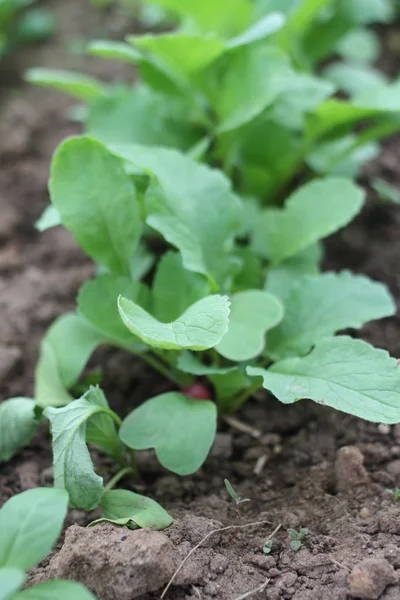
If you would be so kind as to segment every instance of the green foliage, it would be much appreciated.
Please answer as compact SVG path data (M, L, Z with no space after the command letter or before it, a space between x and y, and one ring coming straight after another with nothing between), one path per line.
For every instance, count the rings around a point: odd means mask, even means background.
M104 503L105 488L92 463L86 443L94 443L120 466L118 478L134 470L133 451L153 448L163 466L182 476L196 471L206 459L216 431L217 414L232 413L261 385L286 404L306 398L376 422L400 422L399 372L395 359L359 340L333 336L341 330L393 315L396 307L385 286L347 272L321 274L322 241L348 224L362 209L365 193L353 180L379 149L379 141L400 128L400 86L369 66L380 51L376 38L365 25L391 20L392 12L390 0L205 0L154 0L154 4L173 15L179 25L174 32L128 37L127 42L95 42L87 51L106 59L121 60L135 66L140 76L134 86L109 86L80 74L34 71L27 75L32 81L71 93L86 104L86 134L63 142L53 157L50 186L51 206L37 226L41 229L60 224L70 230L97 267L97 276L84 283L79 294L77 312L58 319L43 340L36 376L35 400L52 423L56 485L68 489L71 505L89 509ZM148 363L174 384L173 391L143 400L121 424L97 387L76 398L80 378L90 356L100 343L122 348ZM104 508L106 518L140 524L137 505L134 510ZM29 439L31 421L22 417L28 431L14 435L3 452L6 457ZM329 68L318 69L329 58Z
M241 504L241 503L249 501L249 499L247 498L241 498L234 489L230 482L226 479L224 481L227 490L232 499L234 500L237 505Z
M79 600L95 600L93 595L80 584L60 580L47 582L22 591L18 591L24 583L26 571L45 558L55 544L61 532L67 511L68 495L64 490L44 488L36 488L17 495L6 502L0 510L0 600L44 600L56 597L67 600L73 597Z
M0 0L0 60L5 55L11 52L18 46L27 43L39 41L45 39L51 35L55 28L55 21L50 11L38 8L29 8L36 0Z
M0 462L9 460L19 448L28 444L33 437L36 431L36 424L34 411L35 405L35 401L28 398L19 397L6 400L0 404Z
M298 531L297 531L293 529L288 529L287 531L291 540L290 545L291 549L295 551L298 551L301 547L304 540L309 534L309 530L306 528L302 528Z

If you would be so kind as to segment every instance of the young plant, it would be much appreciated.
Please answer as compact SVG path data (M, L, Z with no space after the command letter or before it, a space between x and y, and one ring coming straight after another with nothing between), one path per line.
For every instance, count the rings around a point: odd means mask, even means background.
M236 506L237 514L238 518L240 515L240 505L245 502L249 502L251 500L248 498L241 498L234 489L233 487L227 479L225 479L224 482L228 492L231 497L235 502Z
M103 43L92 48L95 53L137 63L144 81L134 88L114 90L80 75L33 72L30 78L71 92L89 104L87 127L91 134L66 140L54 154L49 188L52 204L40 224L41 229L61 222L98 267L96 277L84 283L79 293L76 312L57 318L43 341L36 373L35 399L12 399L0 407L6 418L0 420L0 457L9 458L20 444L29 441L41 412L51 420L56 454L61 454L60 436L76 410L79 425L56 469L64 469L55 481L68 489L79 476L79 461L72 460L91 439L84 424L100 411L117 423L119 441L133 452L153 447L162 466L183 476L196 471L203 463L214 440L218 415L235 412L255 391L263 387L287 405L305 398L375 422L400 422L400 373L395 359L360 340L334 334L395 313L395 305L385 286L346 271L321 273L322 240L348 224L363 207L364 191L350 180L365 158L367 145L399 127L400 85L382 82L342 101L333 96L337 88L311 71L325 52L313 33L333 18L339 24L335 38L344 30L343 15L350 6L352 19L373 19L370 0L361 15L356 2L326 2L323 15L321 1L293 2L286 16L268 11L255 15L262 2L174 2L163 4L166 9L186 13L179 32L135 37L126 44ZM150 365L169 381L172 391L147 399L121 422L105 405L95 408L87 396L76 400L80 377L95 347L106 344L122 349ZM86 451L86 466L90 468L91 506L101 501L103 490ZM134 465L120 462L122 470ZM351 132L362 123L359 135ZM117 448L115 432L112 453Z
M397 503L400 499L400 488L397 487L393 489L387 489L387 493L388 492L392 495L394 504L398 504Z
M309 534L309 530L306 528L302 528L298 531L297 531L293 529L288 529L287 531L291 540L290 545L291 549L295 551L297 551L301 548L302 544L305 539Z
M19 494L7 501L0 510L0 600L41 600L47 598L59 598L63 600L95 600L94 595L80 584L75 582L59 580L49 581L21 591L25 580L27 571L46 557L56 542L61 533L68 506L68 494L62 489L36 488Z
M31 42L44 40L53 33L55 26L55 21L50 11L39 9L31 9L24 11L36 0L0 0L0 59L6 54L13 50L16 46Z
M269 539L267 539L264 543L263 547L262 549L264 554L270 554L272 551L273 544L273 540Z

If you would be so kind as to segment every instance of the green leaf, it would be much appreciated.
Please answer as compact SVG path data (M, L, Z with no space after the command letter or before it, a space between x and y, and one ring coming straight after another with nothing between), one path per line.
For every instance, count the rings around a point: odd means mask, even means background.
M105 492L101 501L101 505L103 509L103 517L91 523L90 527L100 522L109 521L123 525L129 524L132 522L141 528L148 528L152 530L162 530L172 525L173 519L157 502L152 499L127 490L112 490Z
M173 252L166 252L158 263L153 285L153 304L155 317L164 322L170 322L176 319L195 302L203 298L209 294L210 288L206 279L201 275L185 269L183 265L181 256ZM126 295L121 292L122 296Z
M52 580L41 583L30 588L17 593L11 600L53 600L57 597L57 600L96 600L95 596L86 588L82 585L76 582L59 580Z
M227 44L227 48L231 49L250 44L263 40L272 35L281 29L285 23L286 20L284 14L277 12L271 12L260 19L253 24L246 30L230 40Z
M326 273L318 275L304 275L293 282L290 291L285 300L285 315L282 323L268 334L267 345L267 354L276 360L307 353L314 343L325 337L329 336L342 329L349 328L359 328L369 321L391 316L397 311L392 298L387 289L384 285L362 276L353 275L346 270L339 273Z
M117 155L143 169L153 178L146 195L147 224L162 234L167 241L179 249L186 269L206 275L215 288L225 283L231 269L231 260L229 252L232 248L234 235L240 226L241 206L239 198L232 192L230 181L220 172L198 163L179 152L168 149L130 145L124 146L111 146Z
M276 326L283 319L283 306L277 298L267 292L260 290L247 290L236 294L231 297L231 308L228 331L216 347L217 352L229 360L240 362L247 361L259 355L264 349L266 332Z
M281 402L289 404L297 401L302 398L308 398L320 404L330 406L338 410L375 422L396 423L400 422L400 370L395 359L390 357L386 351L376 349L363 341L344 336L340 336L319 341L310 354L304 357L286 359L275 364L267 370L251 367L246 368L249 376L262 376L264 380L263 386L277 397Z
M36 488L21 493L14 496L4 504L0 511L0 567L9 566L27 570L43 559L51 550L62 530L64 520L67 513L68 497L65 491L52 488Z
M57 226L61 224L61 219L58 210L52 205L48 205L39 219L35 222L35 227L38 231L42 232L46 230Z
M177 392L169 392L155 397L145 402L126 417L120 429L121 440L128 446L137 450L155 448L158 459L162 466L180 475L188 475L198 470L205 460L215 437L217 420L217 410L214 402L190 398Z
M106 341L120 346L132 352L139 353L146 350L147 346L130 334L120 319L118 311L117 300L120 294L141 305L147 305L149 301L149 293L145 285L137 281L133 281L126 276L112 275L102 275L95 279L86 281L80 290L78 298L78 309L83 316L99 333Z
M78 380L89 358L97 346L105 342L104 336L92 328L90 324L77 314L69 313L58 318L51 326L42 342L39 360L36 367L35 378L35 401L42 406L61 406L70 402L73 398L65 391L75 385Z
M365 164L379 155L380 149L379 145L373 142L360 145L356 136L351 134L333 140L329 140L318 145L315 148L307 157L307 163L319 174L339 175L356 178Z
M169 68L181 75L188 76L202 70L216 60L225 50L225 45L219 38L212 35L203 36L201 35L190 35L179 32L173 32L160 35L154 35L150 34L138 36L129 36L128 41L134 46L144 51L152 54Z
M18 397L3 401L0 405L0 461L6 461L12 458L18 449L28 444L34 436L36 431L37 426L34 413L35 402L31 399L22 397Z
M240 47L230 53L216 64L211 72L207 71L205 85L208 90L207 94L217 116L219 123L218 133L223 133L237 129L255 118L275 101L278 96L285 88L293 74L288 57L275 46L256 45Z
M230 483L227 479L224 479L224 482L228 492L232 499L236 501L240 498Z
M95 413L107 412L103 406L91 402L83 397L62 408L45 408L44 415L50 420L53 443L53 468L55 487L67 490L72 507L91 510L97 507L104 492L103 479L94 473L93 464L86 443L86 432L87 422Z
M157 320L137 304L123 297L119 297L118 302L119 311L123 322L130 331L150 346L165 349L190 349L200 351L213 347L220 341L228 329L229 305L229 300L227 296L212 295L198 301L192 305L177 319L170 323L163 323Z
M97 412L88 419L86 427L86 442L95 444L104 452L117 462L123 465L125 458L126 451L119 438L114 421L110 415L104 412ZM106 409L110 409L103 391L98 387L93 387L86 393L85 398L98 406L102 406Z
M199 376L208 375L206 376L219 374L224 375L236 371L237 367L234 366L230 367L220 367L212 365L207 365L200 362L195 355L187 351L183 351L179 356L177 365L179 369L184 372Z
M323 73L324 77L330 81L343 91L351 96L356 95L369 88L379 85L387 83L386 76L380 71L369 66L362 65L343 62L338 62L330 65L324 69Z
M336 49L339 54L345 59L363 64L374 63L379 57L381 48L379 39L374 31L364 28L358 28L350 31L345 37L341 39Z
M347 179L336 177L328 177L304 185L292 194L286 202L283 210L268 211L260 224L261 232L264 225L266 240L269 240L271 261L276 264L287 258L296 254L317 241L333 233L350 222L362 207L364 196L363 190Z
M105 90L105 86L97 80L86 75L78 73L66 71L41 68L33 68L27 70L24 76L25 80L36 85L52 89L55 89L71 95L86 102L91 101L102 95Z
M143 55L128 44L127 43L109 40L97 40L88 43L86 50L87 50L88 54L105 59L122 61L137 65L143 59Z
M24 582L26 577L24 571L18 568L10 566L12 567L4 567L0 568L0 600L10 600L11 598L15 598L14 593L17 592Z
M388 183L384 180L379 178L374 178L370 183L372 187L376 192L381 200L388 202L392 202L396 204L400 204L400 191L397 186L392 185Z
M66 140L57 150L52 162L51 177L49 186L52 202L60 213L62 222L74 235L87 254L94 260L107 266L110 270L123 275L130 275L132 261L142 230L141 211L131 179L125 172L120 161L114 157L106 147L91 137L83 137Z
M156 92L141 84L131 88L113 87L107 94L99 98L89 106L87 120L87 132L104 143L115 144L133 143L151 145L159 145L187 150L199 140L202 132L193 122L192 109L186 98L177 98Z
M219 0L217 4L212 0L192 0L189 2L182 2L182 0L152 0L150 1L172 11L183 17L191 18L200 30L207 33L211 32L226 35L232 35L244 29L250 21L251 9L251 3L247 0Z

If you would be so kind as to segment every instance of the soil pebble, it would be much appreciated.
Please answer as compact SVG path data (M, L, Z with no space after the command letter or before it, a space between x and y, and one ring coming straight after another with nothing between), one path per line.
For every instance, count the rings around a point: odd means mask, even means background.
M387 586L397 582L397 577L393 568L386 559L380 558L371 558L362 561L356 565L348 576L349 592L351 597L359 598L365 600L376 600L380 598Z
M352 489L354 486L368 483L368 475L363 465L364 459L363 455L357 446L346 446L341 448L337 451L335 467L336 475L336 480L337 490L340 492L346 492Z

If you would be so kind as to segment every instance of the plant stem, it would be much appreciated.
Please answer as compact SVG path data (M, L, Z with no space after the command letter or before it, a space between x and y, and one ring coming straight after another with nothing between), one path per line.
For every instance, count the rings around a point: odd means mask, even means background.
M140 354L141 358L156 370L168 379L175 384L179 386L181 385L180 379L171 372L166 365L165 365L156 357L148 353L144 354Z
M244 390L235 397L232 403L229 407L229 413L234 412L239 409L242 404L251 396L262 387L262 384L255 382L251 387Z
M118 428L120 428L122 424L122 420L121 419L115 412L108 408L104 408L103 411L104 412L109 415L113 419L116 424Z
M116 473L105 486L105 490L108 491L112 490L118 483L120 480L124 478L127 474L135 472L134 471L134 470L130 465L129 467L125 467Z

